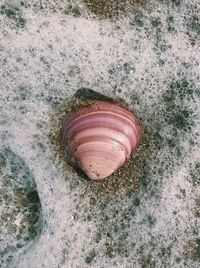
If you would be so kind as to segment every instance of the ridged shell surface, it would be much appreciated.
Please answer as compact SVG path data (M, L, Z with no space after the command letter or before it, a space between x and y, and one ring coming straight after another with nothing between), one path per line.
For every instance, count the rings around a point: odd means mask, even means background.
M61 144L65 147L67 159L74 165L79 166L87 175L90 179L95 180L103 179L109 176L123 165L125 162L136 149L139 144L142 132L142 129L136 116L125 108L117 104L104 101L93 101L88 107L82 108L77 112L66 116L62 122L61 135Z

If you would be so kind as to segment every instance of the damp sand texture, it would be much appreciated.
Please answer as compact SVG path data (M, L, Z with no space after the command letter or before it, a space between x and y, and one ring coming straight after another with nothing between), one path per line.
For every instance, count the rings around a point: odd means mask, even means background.
M88 268L126 268L199 267L200 255L200 126L200 19L200 0L101 1L79 0L69 1L41 0L2 0L0 4L0 175L0 267L5 268ZM88 88L114 99L123 99L137 115L144 129L144 137L141 157L140 152L133 157L134 168L126 169L127 173L111 178L100 184L91 182L72 169L67 169L64 162L55 147L56 141L52 142L52 133L59 120L60 111L72 100L75 93L82 88Z

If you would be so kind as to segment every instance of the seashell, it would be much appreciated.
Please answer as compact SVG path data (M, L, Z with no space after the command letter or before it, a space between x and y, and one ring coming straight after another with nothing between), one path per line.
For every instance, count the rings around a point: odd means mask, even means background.
M136 116L125 108L116 103L104 101L95 100L86 107L82 108L77 112L69 114L63 119L61 129L61 144L65 149L67 158L70 163L84 171L91 180L100 180L106 178L120 168L136 149L138 147L142 133L142 129Z

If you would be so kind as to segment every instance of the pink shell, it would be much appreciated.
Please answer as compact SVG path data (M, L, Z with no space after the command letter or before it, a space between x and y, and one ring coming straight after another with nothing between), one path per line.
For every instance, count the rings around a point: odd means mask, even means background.
M104 101L94 101L89 107L80 109L77 113L66 116L62 122L61 135L61 143L65 148L67 152L67 159L73 164L80 167L87 175L90 179L95 180L103 179L109 176L123 165L125 162L136 149L141 139L142 129L135 115L126 109L116 104Z

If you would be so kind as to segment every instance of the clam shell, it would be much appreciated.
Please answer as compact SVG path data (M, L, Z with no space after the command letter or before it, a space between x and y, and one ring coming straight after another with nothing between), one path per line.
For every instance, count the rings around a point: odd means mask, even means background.
M66 116L62 122L61 133L61 144L65 148L68 161L77 167L81 168L91 180L98 180L106 178L119 169L136 149L141 139L142 129L136 116L125 108L120 106L119 104L96 100L92 102L88 107L82 108L79 111Z

